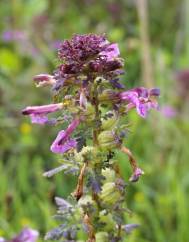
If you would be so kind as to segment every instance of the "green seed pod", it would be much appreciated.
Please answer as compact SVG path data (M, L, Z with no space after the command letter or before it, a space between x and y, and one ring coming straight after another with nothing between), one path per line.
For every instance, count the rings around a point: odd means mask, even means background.
M86 122L90 122L94 120L95 116L95 110L94 106L89 103L87 103L85 112L82 114L85 116L85 120Z
M108 233L104 232L99 232L95 234L96 242L108 242Z
M84 213L82 208L81 207L77 207L75 210L74 215L75 220L80 221L81 220L81 216L82 218Z
M115 180L115 171L109 168L104 169L102 171L102 175L106 178L106 182L114 182Z
M115 92L110 89L105 89L103 92L98 95L98 98L99 102L104 103L113 103L111 102L115 99L116 95Z
M105 210L102 210L99 214L99 221L103 223L104 225L105 223L105 229L107 230L111 230L115 229L116 225L116 223L113 218L111 214Z
M88 160L90 160L96 153L96 148L92 146L86 146L82 148L81 152L80 152L82 156L86 158Z
M102 131L98 136L98 140L99 144L108 143L110 142L114 142L115 138L115 132L113 131Z
M116 113L111 112L111 113L109 112L111 116L112 113L112 116L108 118L104 119L102 119L102 123L101 128L104 130L112 129L115 128L116 124L117 124L118 120L115 114Z
M103 203L108 203L106 204L112 205L116 203L120 198L120 194L116 187L115 183L113 182L109 182L105 183L102 187L102 190L100 195L100 199L101 199Z
M114 131L113 130L111 131L102 131L98 136L98 142L100 147L103 148L108 149L112 149L116 147L120 144L120 139L119 141L118 137Z

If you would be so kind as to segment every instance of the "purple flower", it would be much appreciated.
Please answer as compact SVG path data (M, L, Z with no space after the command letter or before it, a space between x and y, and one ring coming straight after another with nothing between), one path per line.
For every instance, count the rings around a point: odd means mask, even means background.
M56 138L52 144L51 147L51 151L55 153L64 153L71 149L76 147L77 145L77 144L76 140L70 138L70 136L72 133L76 128L79 125L80 121L79 119L74 119L76 120L73 120L71 124L70 124L66 130L67 131L62 130L59 132Z
M29 115L31 119L32 123L44 124L49 122L47 121L49 121L46 115L49 113L55 112L63 108L63 104L62 103L58 103L56 104L52 104L40 106L33 106L25 108L22 112L23 115Z
M128 91L122 92L118 94L118 98L122 101L126 101L128 102L128 106L129 108L133 108L133 104L135 106L138 114L144 118L147 116L148 111L152 108L156 109L158 108L158 104L156 100L152 97L156 96L155 97L160 95L160 90L156 88L152 89L149 90L143 87L139 87L139 88L132 89Z
M122 228L125 232L129 234L135 229L140 226L138 225L140 224L125 224L127 225L123 225Z
M107 60L111 60L119 56L120 54L119 48L117 44L115 43L108 45L106 49L100 53L100 56L105 56Z
M164 116L164 117L168 118L172 118L176 116L177 114L177 112L175 108L171 106L167 105L163 106L160 110L161 112Z
M93 58L103 51L106 40L104 35L86 34L84 35L74 35L70 41L66 40L61 44L59 51L59 58L64 60L68 63L76 63L86 61L91 58Z
M24 32L17 30L10 30L3 32L2 37L2 38L5 42L20 41L25 40L26 38L26 36Z
M56 83L56 81L52 75L44 74L40 74L35 76L34 77L33 79L37 87L45 86L50 85L52 85Z
M22 230L20 234L11 240L9 241L12 242L35 242L37 239L39 235L38 231L28 228L26 228Z
M71 207L72 209L72 205L68 202L62 198L58 197L55 197L55 201L58 207L59 211L63 212L68 211Z
M138 181L140 176L144 174L144 171L137 167L132 175L129 180L129 181L133 182L137 182Z

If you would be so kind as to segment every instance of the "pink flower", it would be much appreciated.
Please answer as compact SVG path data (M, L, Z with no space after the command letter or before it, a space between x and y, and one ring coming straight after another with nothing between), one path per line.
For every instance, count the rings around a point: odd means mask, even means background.
M67 131L62 130L59 132L56 138L52 144L51 147L51 151L55 153L64 153L71 149L76 147L77 145L77 144L76 140L70 138L70 136L72 133L76 128L79 125L80 121L79 119L74 119L76 120L73 120L71 124L70 124L66 130Z
M115 43L108 45L106 49L100 53L100 56L104 56L108 59L106 60L111 60L119 56L120 54L119 48L117 44Z
M160 94L160 90L156 88L148 90L148 89L141 87L133 89L131 89L131 90L119 93L118 96L121 101L125 101L128 102L128 107L130 108L136 107L137 112L140 116L144 118L146 117L148 112L151 108L156 109L158 109L158 104L156 100L153 97L159 96Z
M49 121L46 115L49 113L55 112L63 108L63 104L62 103L58 103L56 104L52 104L40 106L30 106L24 109L22 112L23 115L29 115L31 119L32 123L44 124L48 122Z

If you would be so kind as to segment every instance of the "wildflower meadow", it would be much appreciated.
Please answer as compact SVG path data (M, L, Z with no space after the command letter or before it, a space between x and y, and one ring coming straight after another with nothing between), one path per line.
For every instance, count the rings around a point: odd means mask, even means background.
M189 51L189 21L188 17L189 5L187 0L152 1L148 0L106 0L102 1L84 0L79 1L56 0L0 1L0 15L2 20L0 26L0 148L0 242L74 241L83 242L136 242L189 242L189 223L189 178L188 174L189 106Z

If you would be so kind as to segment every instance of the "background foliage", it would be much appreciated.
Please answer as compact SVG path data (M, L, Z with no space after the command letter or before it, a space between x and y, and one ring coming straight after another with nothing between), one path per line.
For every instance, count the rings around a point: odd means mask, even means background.
M56 128L31 125L29 120L21 116L20 110L28 105L38 105L50 102L50 93L48 89L36 89L32 81L33 76L40 73L51 73L56 65L56 48L60 40L71 37L72 33L106 33L109 39L119 43L122 55L126 62L125 66L126 74L123 81L128 88L136 86L156 86L161 88L161 108L159 113L152 112L147 120L143 120L133 112L130 118L132 121L127 145L133 152L137 158L141 167L146 173L139 183L128 186L127 206L133 213L126 216L127 221L141 224L140 228L124 240L134 242L187 242L189 237L189 178L188 174L189 166L189 148L188 98L187 88L189 77L186 77L184 82L178 79L176 73L188 68L189 58L189 0L170 0L148 1L148 6L144 6L145 0L138 0L142 6L131 0L82 0L78 1L56 0L1 0L0 7L0 118L0 235L9 238L26 226L38 229L42 238L46 231L54 226L55 221L50 217L55 213L54 198L55 194L64 197L72 191L75 183L72 176L60 174L51 179L44 178L42 175L44 171L56 166L56 156L51 154L49 147L57 132ZM130 170L126 157L119 153L117 153L123 176L128 180ZM7 38L7 31L21 31L21 38ZM141 8L148 15L147 27L145 23L145 16L141 16ZM150 62L141 59L150 53Z

